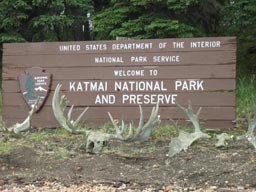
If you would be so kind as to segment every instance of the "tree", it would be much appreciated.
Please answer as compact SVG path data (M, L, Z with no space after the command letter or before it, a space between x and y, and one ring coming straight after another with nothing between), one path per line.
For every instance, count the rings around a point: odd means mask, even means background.
M16 0L18 1L12 0L8 0L4 1L0 1L0 21L1 22L0 29L0 37L1 37L0 41L3 42L22 41L26 41L20 32L22 27L23 22L28 18L28 16L26 12L31 8L25 1L21 0Z
M114 39L118 36L122 36L136 38L148 38L181 37L206 36L215 33L221 17L222 3L216 0L203 1L197 0L163 0L159 1L151 0L112 0L107 4L105 4L103 9L95 14L94 21L94 31L96 39Z
M87 13L92 12L93 8L89 0L17 0L6 0L0 2L0 42L27 41L44 41L77 40L89 39L88 35L88 28Z
M251 39L256 37L255 33L256 31L256 1L252 0L231 0L226 4L225 9L225 14L222 21L222 30L228 35L236 35L244 39Z
M220 33L224 35L230 35L238 37L238 73L256 73L256 55L254 51L253 51L256 47L256 0L230 0L225 7L225 14L221 23Z

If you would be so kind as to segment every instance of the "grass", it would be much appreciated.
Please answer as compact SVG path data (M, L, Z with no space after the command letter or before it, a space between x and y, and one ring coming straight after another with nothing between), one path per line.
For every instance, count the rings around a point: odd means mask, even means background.
M78 155L81 151L81 147L86 141L83 135L71 134L65 130L60 128L54 129L46 129L48 128L40 130L36 130L27 134L20 135L17 138L15 134L6 133L2 133L2 136L7 138L5 142L0 140L0 155L8 153L14 149L22 148L22 147L26 146L33 149L38 155L43 156L47 155L58 158L65 159L69 157L74 154Z
M54 152L55 156L60 159L68 159L66 158L70 157L70 151L65 148L60 147L54 150Z
M13 148L13 146L11 142L0 142L0 154L4 154L10 152Z
M31 133L27 138L29 140L38 142L41 141L46 140L49 136L46 132L42 131L38 131L38 132Z
M162 126L159 126L153 129L152 135L152 139L155 139L163 141L169 140L172 136L177 134L178 132L178 128L176 126L172 125L166 125Z
M253 111L253 106L255 106L256 104L256 76L255 74L253 75L246 75L238 77L237 82L236 94L237 98L237 108L236 106L237 117L245 117L245 116Z
M156 146L156 142L128 142L116 141L112 141L105 147L103 149L102 153L105 154L114 154L122 156L128 158L138 157L155 153L157 151L158 147Z

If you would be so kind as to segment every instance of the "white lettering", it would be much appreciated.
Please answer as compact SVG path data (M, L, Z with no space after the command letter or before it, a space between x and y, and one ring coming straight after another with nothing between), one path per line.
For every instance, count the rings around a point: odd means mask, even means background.
M36 80L40 80L38 79L43 80L48 79L48 77L46 76L35 76L34 79Z
M69 90L70 92L74 92L91 91L95 91L93 92L102 91L107 91L108 87L108 83L105 81L106 82L98 81L100 82L96 81L95 82L91 81L82 81L84 82L78 81L80 82L69 82Z
M203 91L204 89L203 85L204 81L202 80L176 80L175 83L175 90L190 91Z
M131 58L131 62L137 62L135 63L140 62L147 62L147 57L145 56L137 56L139 57L132 56Z
M116 99L115 96L116 95L97 95L95 99L95 104L114 104Z
M125 76L129 77L142 76L144 76L144 70L114 70L114 76L123 77L127 77Z
M173 42L173 47L176 48L184 48L184 42Z
M219 41L198 41L196 42L190 42L190 48L217 48L221 47L221 42Z
M176 100L177 94L123 94L122 97L122 103L125 104L158 104L156 103L163 104L175 104Z
M59 51L63 52L64 51L80 51L81 50L81 46L79 45L60 45L59 47Z
M124 63L123 58L121 57L95 57L95 63Z
M176 55L172 56L153 56L153 62L180 62L180 56L179 55Z
M164 81L115 81L114 86L115 91L167 91L167 89L164 85Z
M166 48L167 44L167 42L161 42L163 43L159 43L159 48L162 49Z
M76 91L82 91L83 90L81 82L80 81L77 85L77 87Z
M112 44L112 50L147 50L152 49L152 43L119 43L115 44Z
M107 45L105 44L86 44L85 46L85 50L88 51L98 51L107 50Z

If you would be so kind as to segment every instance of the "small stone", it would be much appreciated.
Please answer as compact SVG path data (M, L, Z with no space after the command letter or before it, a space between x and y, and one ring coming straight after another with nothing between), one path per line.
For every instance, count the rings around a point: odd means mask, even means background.
M2 168L1 166L1 171L5 171L6 169L6 167L4 165Z
M170 191L175 191L176 187L173 185L169 185L163 188L163 189L165 192Z
M124 177L124 175L121 171L120 176Z
M218 188L217 186L211 186L210 189L214 190Z
M238 186L237 189L239 190L243 190L246 189L242 186Z
M118 189L121 190L126 189L126 184L123 183Z
M4 185L5 183L5 181L4 180L0 180L0 186Z

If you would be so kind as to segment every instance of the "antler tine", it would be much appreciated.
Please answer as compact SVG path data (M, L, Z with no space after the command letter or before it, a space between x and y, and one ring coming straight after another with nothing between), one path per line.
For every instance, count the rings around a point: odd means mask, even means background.
M68 101L65 96L60 94L61 84L58 84L55 90L52 101L52 106L54 114L56 119L60 124L61 126L70 132L76 132L78 127L77 126L82 117L88 109L88 107L82 112L76 120L77 121L73 121L71 116L73 111L74 105L72 105L67 114L67 117L65 117L64 112L67 105Z
M191 102L189 99L188 104L188 108L183 107L183 109L186 113L190 120L192 121L192 119L190 118L192 118L197 121L198 121L198 118L201 112L202 108L201 106L196 113L197 114L194 114Z
M74 105L72 105L67 114L68 121L69 121L73 120L71 118L73 117L71 117L73 110Z
M250 117L249 113L247 116L248 125L248 129L246 134L251 136L254 135L254 130L256 127L256 106L254 106L252 117Z
M110 112L108 112L108 114L112 123L112 124L114 127L116 132L114 136L115 137L122 140L122 134L124 127L123 125L122 125L121 129L119 126L118 128L117 121L116 123ZM123 122L122 120L122 124L124 124Z
M181 105L177 102L176 101L176 105L187 114L187 109Z
M65 95L61 95L60 100L61 104L65 104L66 100L66 96ZM60 96L58 93L58 98Z
M141 130L143 126L143 122L144 124L143 120L144 122L143 118L144 120L143 115L143 111L141 105L139 105L140 114L140 118L138 128L138 130Z
M70 132L73 132L73 130L71 129L67 123L67 120L64 115L65 104L64 100L65 96L63 94L61 97L60 93L60 89L62 85L60 84L58 84L55 90L52 101L52 106L55 118L59 122L61 126Z
M133 127L131 122L129 125L129 130L127 135L125 137L124 133L125 134L124 132L126 131L126 127L123 120L122 121L122 125L120 135L120 139L124 141L132 140L134 136L133 135Z
M73 124L73 126L75 126L76 127L79 123L82 118L89 108L90 107L86 107L84 110L78 117Z
M193 117L190 115L194 115L192 109L190 102L189 101L188 108L186 108L181 105L177 102L176 101L176 105L178 106L179 109L180 107L181 111L182 109L191 121L191 117Z
M197 112L196 115L198 117L200 115L202 108L203 107L200 107Z
M133 128L131 123L130 122L128 134L125 136L126 127L124 122L123 119L120 127L119 127L113 118L110 112L108 112L108 114L114 127L116 131L115 135L113 135L113 137L119 139L123 141L131 140L133 137Z
M154 127L154 126L158 121L158 113L159 107L158 102L156 106L157 107L153 107L150 117L146 124L143 127L143 111L141 106L139 105L140 114L140 118L138 128L134 131L132 122L128 125L130 126L125 126L123 119L121 127L118 127L110 113L108 111L108 114L110 118L112 123L116 130L116 134L112 137L125 141L133 141L137 140L144 141L148 139ZM127 134L127 129L129 129Z
M159 102L158 104L157 102L156 107L153 107L152 112L152 118L156 119L158 117L159 107Z
M122 121L122 125L120 129L122 132L122 134L125 130L125 124L123 120Z
M29 128L30 130L31 124L31 118L36 108L37 104L39 101L39 100L38 98L30 111L29 110L28 117L21 123L17 123L13 126L9 128L7 128L7 130L12 131L17 134L17 133L28 130Z
M124 137L124 133L126 129L125 128L125 124L123 120L122 119L122 123L120 128L119 129L119 135L122 140L126 140L128 138Z
M12 130L13 132L17 134L18 133L23 132L21 131L25 131L29 129L31 125L31 113L29 113L28 117L21 123L16 123L13 127L9 128L8 129L8 130ZM33 110L32 108L31 112Z
M153 107L151 113L151 114L148 121L147 122L144 126L144 129L148 127L146 126L150 126L152 123L154 125L158 119L159 104L157 103L156 107Z
M189 119L192 123L194 127L196 132L201 132L199 121L199 117L198 117L202 109L201 106L195 115L193 112L192 107L190 102L189 100L188 108L186 108L177 103L176 104L178 107L184 111Z
M116 130L120 129L119 128L117 125L117 124L114 120L110 112L108 112L108 114L113 125Z
M132 138L133 134L133 124L131 122L129 125L129 133L128 131L129 138Z
M140 140L144 141L148 139L150 136L155 125L158 121L159 120L158 116L159 104L157 103L156 107L153 107L151 113L151 114L148 120L145 124L141 129L137 131L136 137L133 138L136 140Z

